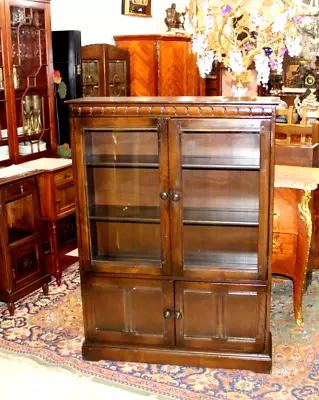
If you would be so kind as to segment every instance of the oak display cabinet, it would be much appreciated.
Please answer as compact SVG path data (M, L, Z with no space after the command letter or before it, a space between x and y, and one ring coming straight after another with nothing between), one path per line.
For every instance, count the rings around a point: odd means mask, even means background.
M76 173L78 240L79 245L85 332L83 356L90 360L102 359L229 368L242 368L268 373L271 368L271 335L269 329L270 295L270 277L269 264L271 257L273 174L273 131L276 100L271 98L240 99L197 97L192 98L136 97L116 99L102 98L69 101L73 128L72 135L73 161Z

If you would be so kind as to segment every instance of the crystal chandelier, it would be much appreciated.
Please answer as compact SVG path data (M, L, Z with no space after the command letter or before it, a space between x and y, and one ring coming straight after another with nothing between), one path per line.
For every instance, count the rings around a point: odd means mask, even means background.
M189 14L191 30L193 37L193 48L197 55L197 61L200 73L203 77L210 72L213 61L223 63L231 75L236 84L233 88L233 93L238 94L238 89L242 88L244 84L250 80L250 69L254 66L258 74L257 79L258 84L266 85L269 79L270 71L275 70L278 74L282 74L282 66L284 54L288 51L289 56L298 56L302 49L301 41L302 37L301 32L305 25L304 16L304 11L301 0L190 0L190 7ZM239 93L244 94L243 89Z
M301 58L307 61L311 68L316 69L316 59L319 54L319 0L310 0L310 8L305 10L300 26L297 27L298 32L301 36Z

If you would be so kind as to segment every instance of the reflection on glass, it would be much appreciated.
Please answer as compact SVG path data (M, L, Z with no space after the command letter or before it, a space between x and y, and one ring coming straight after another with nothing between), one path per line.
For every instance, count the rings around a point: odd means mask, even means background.
M213 135L208 132L195 132L182 134L182 169L183 191L183 260L185 268L221 268L253 271L257 270L259 211L259 196L260 136L254 132L250 134L221 132Z
M134 260L139 267L154 265L161 269L161 237L160 214L160 188L158 142L157 129L133 130L118 130L103 132L89 132L85 137L88 193L90 207L89 212L91 235L91 248L95 259L100 260L119 261L123 264L130 263Z

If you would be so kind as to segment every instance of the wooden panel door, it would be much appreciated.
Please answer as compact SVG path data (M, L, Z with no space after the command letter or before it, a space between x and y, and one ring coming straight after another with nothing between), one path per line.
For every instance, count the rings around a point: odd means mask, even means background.
M106 121L101 119L89 129L85 129L86 121L80 120L84 127L78 138L83 141L83 145L77 145L76 149L84 148L83 154L76 154L77 181L84 183L83 190L80 182L77 196L80 198L78 213L82 230L88 230L84 236L82 232L82 240L88 240L82 247L82 259L88 262L91 270L102 272L166 275L170 274L169 202L168 187L168 159L167 130L165 121L132 118L122 119L119 126L119 120L110 118Z
M175 282L176 345L183 348L207 350L233 350L245 352L258 351L263 351L265 344L265 317L267 285L233 284L221 284L190 282Z
M173 284L169 281L136 279L88 277L83 290L84 307L86 311L86 339L90 341L124 344L168 346L172 346L174 338L173 297Z
M170 175L172 256L175 273L180 276L217 281L228 279L266 279L267 268L270 195L269 188L272 172L269 167L271 135L268 122L263 129L260 120L233 120L231 130L227 119L199 120L179 120L169 121Z
M159 45L158 40L159 36L151 35L139 35L135 36L130 35L126 36L115 36L116 45L129 51L130 55L130 92L131 96L158 96L158 47Z
M188 58L189 58L191 43L186 41L167 41L163 40L159 42L159 55L160 53L159 62L159 81L158 96L176 96L195 95L195 93L188 93L188 77L189 71Z

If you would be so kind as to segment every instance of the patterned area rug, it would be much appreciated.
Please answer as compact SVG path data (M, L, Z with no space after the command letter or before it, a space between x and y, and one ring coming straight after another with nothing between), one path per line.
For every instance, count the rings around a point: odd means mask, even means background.
M65 272L62 286L58 287L52 282L50 286L50 296L45 298L40 290L17 302L15 316L10 318L5 303L0 305L0 349L26 355L48 363L66 367L99 379L100 382L116 384L130 389L143 391L175 399L220 399L225 400L234 399L247 400L245 399L319 400L319 272L314 273L314 279L303 300L304 328L298 327L294 320L292 297L292 282L285 280L274 279L273 283L271 328L273 336L273 369L271 375L257 374L248 371L213 369L106 361L94 362L84 361L81 356L81 344L83 336L79 272L75 264Z

